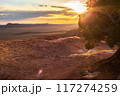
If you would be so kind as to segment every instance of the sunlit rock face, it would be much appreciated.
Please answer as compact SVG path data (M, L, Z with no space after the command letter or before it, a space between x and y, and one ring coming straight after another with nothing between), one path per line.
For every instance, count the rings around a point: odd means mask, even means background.
M73 37L59 38L51 39L53 40L47 38L47 40L43 38L42 39L38 38L25 40L18 40L4 41L0 41L0 66L1 64L0 71L0 79L26 79L32 80L35 79L44 79L46 80L51 79L55 79L59 80L64 79L83 79L83 76L89 75L89 71L91 68L92 64L93 64L98 61L109 57L113 55L116 50L117 49L111 49L103 42L102 42L97 46L94 49L90 50L85 49L85 40L82 38L75 36Z

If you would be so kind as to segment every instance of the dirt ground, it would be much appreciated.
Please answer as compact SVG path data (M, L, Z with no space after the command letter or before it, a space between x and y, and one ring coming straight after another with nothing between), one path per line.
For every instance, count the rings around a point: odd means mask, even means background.
M83 38L77 37L76 36L72 37L62 38L50 40L40 39L39 38L26 40L15 40L5 41L1 40L0 43L0 79L5 80L5 79L10 80L40 80L38 79L47 80L64 80L69 79L76 80L83 79L83 75L84 77L90 69L92 64L100 60L107 58L111 56L115 53L116 49L111 49L103 42L99 43L94 49L90 50L86 50L84 46L85 42Z

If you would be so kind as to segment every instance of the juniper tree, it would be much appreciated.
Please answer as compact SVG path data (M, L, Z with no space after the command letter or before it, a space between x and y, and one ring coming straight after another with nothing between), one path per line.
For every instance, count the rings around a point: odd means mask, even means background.
M119 49L117 51L112 57L105 60L103 60L96 64L98 69L100 69L100 66L106 66L108 67L104 69L103 72L114 72L110 74L116 73L113 77L108 76L110 80L111 79L115 78L117 75L116 71L119 73L120 73L120 40L120 0L88 0L87 2L89 9L88 7L88 12L82 15L81 16L81 21L79 23L81 30L82 35L85 39L87 41L86 46L87 50L88 49L94 48L96 44L103 40L104 41L106 42L108 46L112 48L116 45L117 45ZM92 3L90 3L94 1L96 2ZM112 71L115 70L115 72ZM91 4L93 5L90 5Z

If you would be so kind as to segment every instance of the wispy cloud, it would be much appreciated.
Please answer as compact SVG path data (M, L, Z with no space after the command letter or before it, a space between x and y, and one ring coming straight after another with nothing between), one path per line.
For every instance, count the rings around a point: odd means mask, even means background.
M8 21L12 21L21 20L29 18L42 17L52 17L54 15L58 15L56 14L67 16L73 16L76 14L72 13L71 13L63 11L2 11L4 12L0 12L0 21L4 20Z
M9 21L14 20L12 21L16 20L20 20L30 18L38 17L43 16L47 16L51 13L54 13L50 11L44 11L46 12L42 11L2 11L4 12L0 12L0 20L5 20Z
M63 22L67 22L65 23L70 22L70 23L73 22L74 24L75 18L74 16L78 14L74 12L73 11L72 13L73 9L67 7L59 6L42 5L31 5L17 6L13 6L3 5L5 6L1 6L0 9L2 8L2 11L0 13L0 24L2 21L2 23L6 22L4 23L12 22L10 23L14 22L13 23L17 22L20 23L18 22L22 23L24 22L31 23L35 22L38 23L51 23L54 22L52 23L56 22L54 23L58 22L56 23L61 22L61 23Z
M55 6L45 5L39 5L39 7L46 7L57 8L63 10L69 11L73 11L73 9L68 7L59 6Z
M2 20L13 21L26 19L30 18L45 17L50 17L51 16L52 18L53 15L57 15L57 14L65 16L73 16L77 14L74 12L69 12L73 10L73 9L67 7L59 6L55 6L41 5L37 5L40 7L44 7L42 8L48 7L48 9L50 8L61 9L59 10L50 10L46 11L48 10L45 11L46 10L42 11L44 10L38 11L30 11L24 10L26 11L18 11L20 10L16 11L12 10L14 11L9 11L3 10L5 11L0 12L0 22ZM36 7L35 5L34 7Z

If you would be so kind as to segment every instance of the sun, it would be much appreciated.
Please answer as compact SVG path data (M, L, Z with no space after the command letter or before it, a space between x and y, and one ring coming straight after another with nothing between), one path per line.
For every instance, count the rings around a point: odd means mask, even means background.
M65 4L65 5L70 8L72 8L75 12L79 13L83 13L87 11L87 7L85 6L86 5L77 1L73 1L71 2Z

